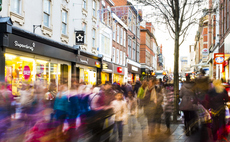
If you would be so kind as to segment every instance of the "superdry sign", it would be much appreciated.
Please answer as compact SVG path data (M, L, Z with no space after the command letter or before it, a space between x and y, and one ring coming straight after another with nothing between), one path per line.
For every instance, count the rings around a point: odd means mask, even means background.
M223 64L224 62L224 53L214 53L214 64Z

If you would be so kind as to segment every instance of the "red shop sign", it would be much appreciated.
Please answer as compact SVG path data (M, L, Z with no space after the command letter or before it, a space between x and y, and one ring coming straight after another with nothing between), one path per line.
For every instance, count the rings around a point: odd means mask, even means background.
M214 53L214 64L224 64L224 53Z
M118 73L122 73L122 67L117 67L117 71Z

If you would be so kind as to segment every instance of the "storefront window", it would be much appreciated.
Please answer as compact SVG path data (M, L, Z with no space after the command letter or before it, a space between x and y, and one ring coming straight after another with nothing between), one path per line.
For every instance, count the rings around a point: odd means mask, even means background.
M96 70L88 68L80 68L80 82L83 82L87 84L96 85Z
M114 79L113 80L115 81L112 81L120 84L120 85L123 84L123 78L124 76L123 75L115 74L114 75Z
M57 88L58 90L58 85L62 84L66 84L70 85L69 82L70 74L69 76L70 70L70 66L65 64L51 63L47 61L43 60L35 59L21 56L17 56L12 54L5 54L5 81L12 86L12 91L13 95L21 95L18 93L21 88L22 84L29 84L34 85L36 80L37 81L41 81L48 87L51 81L55 83L56 83Z

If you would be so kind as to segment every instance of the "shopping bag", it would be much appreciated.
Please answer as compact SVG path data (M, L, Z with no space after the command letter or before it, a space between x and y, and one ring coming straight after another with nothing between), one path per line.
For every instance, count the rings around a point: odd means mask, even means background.
M197 111L200 121L204 123L209 123L211 120L211 116L208 110L204 108L204 106L200 104L198 104L197 107L198 108Z

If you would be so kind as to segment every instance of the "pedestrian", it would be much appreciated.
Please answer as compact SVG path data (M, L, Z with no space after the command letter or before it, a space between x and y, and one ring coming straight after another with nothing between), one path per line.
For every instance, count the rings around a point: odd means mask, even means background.
M164 103L165 105L164 109L165 117L165 121L167 129L165 133L165 134L169 134L171 133L170 128L170 123L171 115L174 111L174 91L173 86L166 86L165 93Z
M159 81L162 79L158 79L160 80L158 81L156 86L155 87L156 96L155 101L156 108L153 114L154 114L154 121L156 128L157 132L160 132L161 122L161 116L163 113L163 109L162 105L163 99L163 89L162 82Z
M156 100L157 102L156 98L155 85L156 82L154 78L153 78L148 81L148 85L145 89L144 96L142 100L144 109L144 113L147 119L148 125L148 133L149 135L153 135L155 129L154 125L155 126L154 120L154 116L153 114L155 113L156 109Z
M179 96L183 99L182 100L179 107L180 110L183 111L184 115L184 122L186 133L186 135L189 135L191 131L192 133L193 128L196 128L193 126L197 126L193 123L195 123L197 119L196 109L197 111L197 100L194 89L195 85L195 83L191 81L190 80L190 76L186 76L186 80L183 84L181 88Z
M143 80L143 82L141 86L138 90L137 97L139 99L140 105L138 106L142 107L143 105L143 100L142 100L144 97L145 88L147 87L147 80Z
M127 105L125 101L123 99L123 94L121 92L117 92L115 96L116 100L115 100L111 102L111 107L112 105L115 115L115 132L117 129L118 133L118 138L119 142L122 142L123 136L123 124L124 126L127 122Z
M133 91L135 94L135 96L137 96L139 88L141 87L141 85L140 81L136 81L136 83L134 87Z
M131 92L128 92L128 97L126 97L126 101L128 110L128 126L129 136L133 135L132 134L132 131L135 130L135 125L137 114L138 110L137 112L137 106L138 108L137 104L137 100L134 96L133 92L129 91Z
M56 140L58 141L61 140L65 137L62 136L64 136L62 132L63 126L64 126L64 122L68 115L68 110L69 112L68 108L69 104L67 92L68 92L67 88L68 87L64 84L60 86L60 89L58 93L57 94L54 104L55 117L57 122L57 126L56 133L57 138L60 138Z
M225 103L229 101L228 93L227 92L223 86L221 84L221 80L214 80L213 82L214 88L209 91L205 98L206 102L208 102L208 108L210 108L212 113L211 112L212 120L212 127L213 139L215 142L218 138L218 134L219 134L219 138L223 138L227 136L227 134L225 130L226 126L225 117Z

